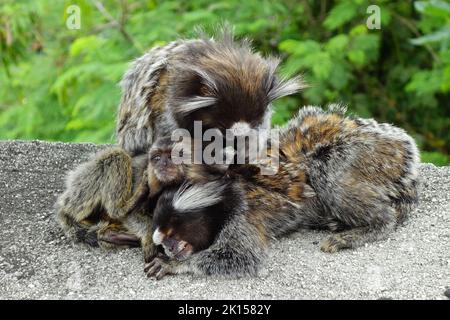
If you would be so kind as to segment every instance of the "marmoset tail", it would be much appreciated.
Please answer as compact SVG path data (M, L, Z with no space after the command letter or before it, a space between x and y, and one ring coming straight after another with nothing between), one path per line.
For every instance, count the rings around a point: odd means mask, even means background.
M146 152L156 138L169 135L177 128L187 129L193 134L194 121L201 121L203 129L216 128L223 132L228 129L237 136L244 134L250 129L269 129L271 118L271 102L283 96L293 94L303 87L301 78L282 79L275 73L280 60L273 58L265 58L253 51L248 40L235 41L229 28L224 27L216 39L203 36L199 39L175 41L161 47L156 47L134 61L122 80L122 98L119 109L116 132L119 145L132 154Z
M254 169L247 174L237 171L232 174L227 172L210 183L210 172L205 172L205 182L200 179L204 167L196 166L195 182L162 195L155 209L153 239L156 245L162 245L170 259L156 257L145 269L149 276L160 278L169 273L189 272L202 275L226 275L231 276L256 275L266 255L268 244L279 237L302 228L319 228L336 232L322 242L321 249L326 252L334 252L346 248L354 248L369 242L383 239L401 222L416 205L418 198L417 188L418 184L417 167L419 160L417 148L412 138L401 129L374 121L343 116L345 109L332 105L327 112L315 107L305 107L280 131L279 150L269 150L280 154L280 165L275 175L263 175ZM202 232L206 237L195 238L198 225L208 230Z

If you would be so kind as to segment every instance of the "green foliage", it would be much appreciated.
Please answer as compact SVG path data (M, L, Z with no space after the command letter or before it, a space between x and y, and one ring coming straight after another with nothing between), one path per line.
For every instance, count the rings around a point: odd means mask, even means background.
M414 136L423 152L422 159L441 165L450 164L450 3L442 0L417 1L321 0L249 1L231 0L146 1L106 0L3 0L0 12L0 139L38 139L72 141L113 142L116 109L120 99L119 82L130 61L140 55L152 46L164 44L181 36L194 36L194 28L200 24L210 33L218 23L227 20L234 25L237 35L252 37L256 48L266 54L280 55L284 61L282 69L285 76L302 73L310 87L298 95L275 102L274 124L283 124L301 105L312 104L325 105L332 102L342 102L349 105L350 111L365 117L372 117L401 126ZM375 2L381 8L381 29L369 30L365 23L368 17L367 8ZM81 9L81 30L71 30L65 26L70 13L65 10L73 4Z
M429 152L423 151L421 154L421 160L422 162L426 162L433 163L439 166L443 166L448 165L449 162L450 164L450 157L438 152Z

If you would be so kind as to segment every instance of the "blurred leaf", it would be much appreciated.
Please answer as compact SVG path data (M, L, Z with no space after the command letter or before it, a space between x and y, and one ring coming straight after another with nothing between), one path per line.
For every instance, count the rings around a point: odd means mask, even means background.
M428 13L441 15L442 14L450 13L450 4L444 1L440 0L432 0L430 1L416 1L414 2L414 6L416 10L422 13Z
M433 163L439 166L443 166L450 165L450 157L444 154L437 152L430 152L422 151L421 154L421 161L425 163Z
M366 61L366 57L364 51L360 50L353 50L348 53L348 57L350 61L350 62L354 63L357 67L361 67L365 65Z
M324 25L327 29L332 30L336 29L348 22L353 18L354 18L357 13L358 5L357 5L351 1L343 1L335 6L331 11L328 16L324 22Z
M335 55L340 55L344 53L349 43L349 38L348 36L344 34L340 34L330 39L326 45L326 50Z
M426 44L432 42L442 41L446 39L450 39L450 26L447 26L437 31L418 38L412 39L410 41L412 44L417 45L421 45Z
M75 40L70 47L70 54L72 57L76 57L82 53L88 53L98 49L102 47L104 41L97 36L93 35L89 35L91 36L81 37Z

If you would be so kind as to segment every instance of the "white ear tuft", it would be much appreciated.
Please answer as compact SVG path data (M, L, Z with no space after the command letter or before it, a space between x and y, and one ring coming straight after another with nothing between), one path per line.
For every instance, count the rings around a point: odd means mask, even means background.
M174 209L181 211L186 211L198 209L208 207L216 204L224 198L222 194L227 185L218 181L213 181L208 183L200 184L192 184L187 182L183 183L175 194L172 202Z
M288 79L285 79L279 80L277 84L272 88L270 90L268 93L268 97L270 101L273 101L280 98L284 96L287 96L293 94L306 87L306 86L301 77L299 76L298 76L287 80Z
M184 101L180 101L180 103L177 111L180 113L184 114L188 114L198 110L202 108L208 107L215 104L217 100L213 97L194 96L194 97L188 99Z

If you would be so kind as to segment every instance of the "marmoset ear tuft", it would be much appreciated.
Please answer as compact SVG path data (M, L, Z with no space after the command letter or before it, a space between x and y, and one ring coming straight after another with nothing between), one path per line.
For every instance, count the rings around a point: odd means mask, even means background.
M192 97L187 99L183 102L180 101L179 106L181 107L177 110L181 114L188 114L196 111L203 108L209 107L215 104L217 100L213 97L192 96L194 97Z
M227 185L222 182L218 181L215 181L202 184L193 184L186 182L182 184L175 194L173 198L172 203L175 210L182 211L189 211L207 207L214 205L223 200L223 192Z
M266 84L265 86L268 98L270 102L280 98L286 96L293 94L306 87L308 87L301 76L297 76L289 79L285 78L281 78L276 74L278 67L280 63L280 59L273 57L266 58L268 69L267 68Z

